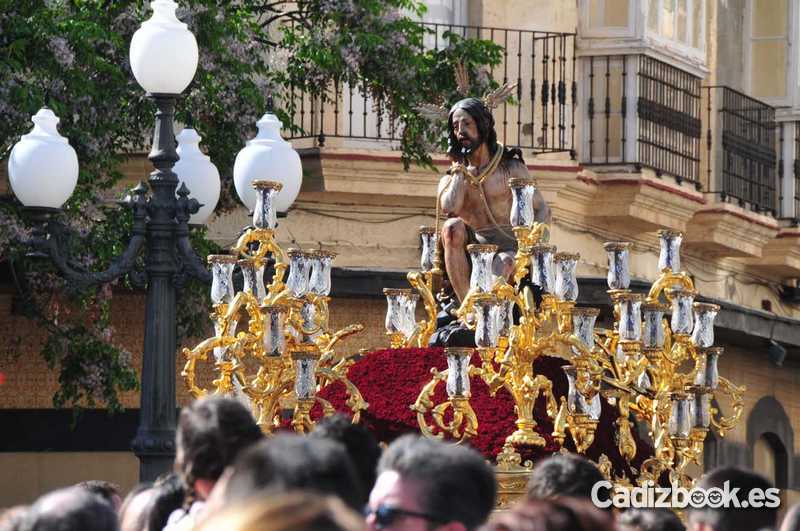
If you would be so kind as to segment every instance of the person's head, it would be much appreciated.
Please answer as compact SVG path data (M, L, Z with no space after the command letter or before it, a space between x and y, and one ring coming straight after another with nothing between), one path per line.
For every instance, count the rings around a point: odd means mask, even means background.
M788 510L783 519L780 529L780 531L800 531L800 504L795 504Z
M352 508L361 509L362 488L355 469L343 446L330 440L316 439L290 434L281 434L260 443L246 450L235 463L225 485L224 502L229 503L245 500L258 491L268 491L274 493L283 493L296 490L309 490L322 494L336 495Z
M26 531L118 531L119 527L116 514L111 506L99 496L79 487L70 487L54 491L39 498L25 514L21 528Z
M725 531L733 528L739 531L757 531L767 528L774 528L777 520L777 507L773 508L762 507L758 508L738 508L730 504L729 506L716 508L706 507L699 509L689 508L688 513L688 528L693 531ZM754 472L734 467L720 467L703 476L696 486L707 491L711 489L720 489L720 493L726 489L726 483L729 492L734 489L738 489L737 497L739 501L750 499L751 491L761 490L762 501L768 501L766 490L774 487L765 477Z
M115 511L119 511L122 503L122 499L120 495L120 489L118 485L107 481L99 480L89 480L78 483L76 486L83 488L93 493L98 495L107 501Z
M166 476L156 481L153 487L150 501L147 513L147 531L159 531L165 527L171 513L182 507L185 495L185 488L181 479L177 474L173 473Z
M598 482L607 480L593 462L574 454L556 454L541 461L537 464L532 472L527 488L527 499L549 499L562 496L590 499L593 486ZM609 497L609 489L600 489L597 494L601 501L606 501Z
M627 510L619 516L617 520L620 531L685 531L685 527L678 516L672 511L666 508L633 508Z
M461 161L479 148L481 144L486 143L490 154L494 154L497 148L497 136L494 127L494 119L490 111L481 100L474 98L466 98L457 102L451 107L448 117L448 154L452 159Z
M147 527L150 504L154 491L151 483L141 483L134 487L125 497L118 512L121 531L147 531Z
M494 515L488 523L482 527L482 531L614 531L614 523L611 513L598 509L588 501L578 498L562 497L555 499L522 500L507 511Z
M359 515L344 505L337 497L325 496L308 492L294 492L276 496L265 493L259 493L246 502L240 502L206 518L195 527L195 531L215 531L221 529L228 531L361 531L364 527L363 521Z
M414 435L406 435L394 441L387 449L379 461L377 481L371 493L367 510L367 522L369 529L390 529L417 530L434 529L458 531L475 529L484 522L494 507L496 494L496 485L493 471L480 454L464 446L454 446Z
M216 481L226 467L232 463L240 452L263 437L262 433L251 414L242 403L235 399L226 397L214 396L198 400L181 410L176 435L176 456L175 465L183 480L189 497L205 499Z
M21 531L22 527L21 526L26 513L29 507L24 505L17 505L1 510L0 511L0 531Z
M311 437L332 440L342 444L350 457L355 467L363 488L362 506L366 502L369 494L375 482L376 476L376 467L381 454L381 450L374 436L362 425L352 423L350 419L340 414L326 417L320 421L310 435Z

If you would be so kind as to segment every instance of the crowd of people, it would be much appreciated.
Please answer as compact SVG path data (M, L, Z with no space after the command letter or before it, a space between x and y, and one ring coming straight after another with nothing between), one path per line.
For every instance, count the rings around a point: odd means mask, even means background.
M237 400L210 396L182 409L177 427L175 470L152 483L138 485L122 499L118 488L104 481L89 481L43 495L29 506L19 506L0 511L0 531L288 531L292 530L351 531L370 529L469 531L777 531L778 509L707 508L687 510L682 519L669 509L636 508L623 511L610 507L600 508L591 501L593 487L605 479L593 462L570 454L558 454L539 462L532 472L526 497L504 511L494 511L497 493L493 469L480 454L465 446L456 446L414 435L400 437L383 450L367 430L343 417L327 417L309 436L282 434L265 438L248 410ZM709 472L698 484L706 488L721 486L726 480L745 495L751 489L772 487L766 479L750 471L728 467ZM794 507L787 512L779 531L800 531L800 509ZM595 489L595 495L609 500L610 491Z

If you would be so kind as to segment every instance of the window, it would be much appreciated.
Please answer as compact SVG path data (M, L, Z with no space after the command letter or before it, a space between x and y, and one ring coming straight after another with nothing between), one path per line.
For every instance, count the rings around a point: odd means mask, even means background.
M629 24L629 4L628 0L590 0L589 13L589 26L592 28L615 27L627 27Z
M790 0L749 0L747 18L749 22L745 37L750 40L745 42L749 91L754 97L761 98L774 105L789 104L787 85L790 73L789 65L790 35Z
M647 5L647 26L648 32L664 40L675 42L688 47L702 50L704 46L704 0L648 0Z

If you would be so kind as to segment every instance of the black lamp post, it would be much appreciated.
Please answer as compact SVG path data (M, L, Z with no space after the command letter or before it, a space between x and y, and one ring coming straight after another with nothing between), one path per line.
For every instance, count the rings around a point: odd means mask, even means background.
M151 4L155 14L134 35L131 45L131 65L135 76L157 107L152 150L148 156L156 170L149 175L147 186L139 184L125 201L132 208L134 217L132 236L126 250L105 272L89 273L73 267L63 245L67 229L59 219L60 207L71 194L77 180L77 160L74 151L56 129L58 118L48 109L43 109L34 117L35 129L14 147L9 163L10 182L15 193L27 208L35 226L32 245L36 254L50 256L69 283L81 287L107 282L130 272L144 247L147 290L141 390L140 421L132 447L140 460L140 480L151 480L171 468L175 452L176 402L176 283L186 274L210 283L211 277L189 243L189 219L201 206L197 199L189 199L189 191L184 184L178 189L179 180L172 168L178 160L173 129L174 109L180 94L190 82L196 69L198 53L195 38L175 16L176 4L170 0L156 0Z

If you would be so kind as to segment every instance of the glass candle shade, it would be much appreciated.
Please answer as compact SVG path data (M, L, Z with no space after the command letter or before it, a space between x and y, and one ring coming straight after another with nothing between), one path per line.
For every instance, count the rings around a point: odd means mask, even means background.
M221 346L219 347L214 347L213 352L216 361L224 361L227 357L226 355L229 347L225 346ZM236 329L238 324L238 320L233 320L228 325L228 329L227 331L229 336L234 336L236 333ZM219 320L215 320L214 323L215 336L219 337L221 335L224 323Z
M665 339L665 333L663 325L663 317L665 312L669 310L669 306L658 303L646 303L642 305L643 324L642 339L644 349L658 349L663 347Z
M310 254L310 266L309 291L320 296L325 296L329 295L331 288L331 274L332 262L337 253L325 250L317 250Z
M497 314L499 335L502 337L509 337L511 328L514 324L514 311L515 305L514 301L501 302L501 306Z
M438 235L433 227L424 226L419 228L419 232L421 243L421 250L420 265L423 272L430 272L434 267L438 242Z
M646 370L642 372L637 379L637 386L641 389L647 391L653 391L652 386L652 382Z
M445 349L448 367L448 374L446 382L446 391L449 398L462 397L468 397L470 393L469 367L473 349L469 348L451 347Z
M616 290L621 290L628 289L630 282L630 273L629 268L630 250L631 246L630 242L608 242L603 245L608 257L608 265L607 282L609 289Z
M317 357L304 352L292 352L292 358L294 363L295 375L294 389L298 399L307 399L314 398L316 393L316 368L318 361Z
M261 306L263 331L262 342L265 354L272 357L281 356L286 348L285 330L284 325L285 322L286 308L279 306Z
M557 247L545 244L536 244L531 247L531 279L533 283L541 288L544 293L553 294L555 290L555 286L554 255Z
M718 358L723 352L723 347L710 347L698 349L698 356L696 360L694 384L712 390L716 390L719 384Z
M534 199L536 189L534 180L527 178L511 178L508 182L512 192L512 205L510 217L510 222L513 227L525 227L532 228L535 222Z
M275 204L275 198L278 193L283 187L282 183L273 181L257 180L252 183L256 191L256 201L253 213L253 226L260 229L269 229L274 230L277 225L277 220Z
M236 262L236 257L229 255L209 255L207 260L211 267L212 273L211 298L213 304L226 304L231 302L234 296L233 273Z
M709 429L711 422L711 393L707 392L705 388L698 386L694 386L690 388L690 409L693 426L695 428Z
M600 310L596 308L580 307L572 308L572 315L573 333L590 351L594 345L594 329L597 317L598 317Z
M559 252L554 255L555 273L555 295L559 300L568 301L576 301L578 296L579 291L576 274L577 266L580 255L576 253L571 253Z
M711 347L714 343L714 321L720 309L719 305L695 302L693 305L694 315L694 326L692 334L692 341L695 346L702 348Z
M642 324L641 315L642 295L637 293L623 293L618 296L619 315L618 332L621 340L628 341L637 341L641 340Z
M471 259L472 265L470 280L470 289L474 290L480 293L490 292L494 284L495 278L492 268L494 257L498 247L494 245L471 244L466 247Z
M493 297L476 300L475 307L476 321L475 342L478 347L496 347L500 336L499 321L498 316L502 309L500 301Z
M305 342L312 340L322 333L319 329L317 331L318 325L316 322L317 310L316 306L310 302L304 302L301 308L300 313L302 320L303 333ZM310 333L306 333L306 331L314 331Z
M693 420L690 409L690 399L686 393L671 393L670 397L671 403L671 411L668 424L668 432L671 437L685 438L689 436L693 424Z
M416 326L416 309L419 299L419 295L414 292L403 297L401 301L402 313L402 330L407 339L414 333Z
M309 258L307 254L298 249L290 249L286 252L289 258L289 274L286 282L286 286L295 298L301 298L305 296L308 291L309 277Z
M266 295L266 290L263 277L264 273L264 267L263 262L260 267L256 267L256 260L252 258L248 258L237 261L243 276L243 291L252 295L257 301L261 302Z
M599 420L601 413L602 405L599 393L595 393L591 399L587 399L578 389L577 382L580 376L575 366L569 365L562 367L568 379L568 384L567 403L569 411L575 414L586 414L593 420Z
M660 244L660 251L658 265L660 271L671 271L676 273L680 271L680 249L683 236L681 232L669 230L659 230L658 233Z
M387 299L387 311L385 319L385 324L386 332L390 334L401 333L405 335L407 328L406 320L407 302L413 294L412 289L403 289L385 288L383 291Z
M693 316L692 307L694 299L694 292L680 288L666 290L672 301L672 306L671 327L673 334L691 334L693 327Z

